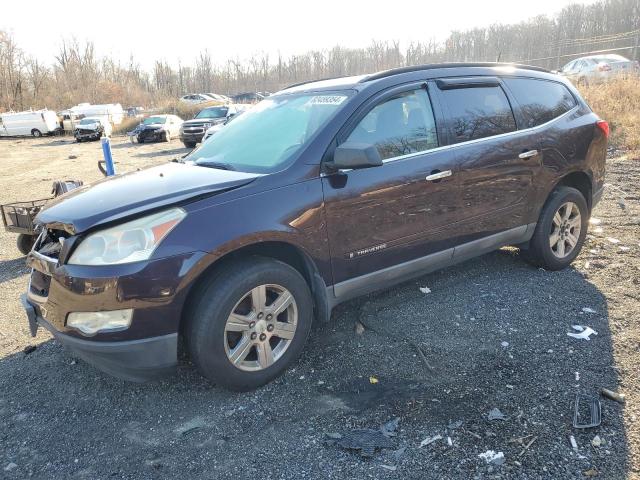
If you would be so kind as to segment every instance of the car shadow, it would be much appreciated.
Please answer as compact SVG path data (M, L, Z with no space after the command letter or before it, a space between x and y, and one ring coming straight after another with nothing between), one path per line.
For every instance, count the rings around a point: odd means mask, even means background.
M602 399L602 425L583 430L572 427L574 397L578 392L596 396L602 386L616 391L620 381L615 367L607 301L601 292L573 267L561 272L547 272L524 264L514 250L502 250L338 306L330 323L313 329L301 360L275 381L253 392L233 393L208 383L186 362L181 362L176 376L148 384L127 383L98 372L40 333L42 342L32 354L16 353L0 358L0 389L5 394L0 406L6 457L18 465L29 465L35 476L69 476L81 470L87 479L113 475L148 476L159 470L168 478L177 476L187 464L192 478L223 478L257 468L266 476L282 477L301 468L309 477L336 476L388 478L389 472L377 463L396 468L401 477L416 478L433 471L433 478L468 478L498 475L502 478L582 478L583 472L595 466L603 478L626 477L629 451L621 404ZM401 424L392 440L393 450L377 451L373 461L323 443L327 435L362 428L375 428L397 416ZM573 323L591 327L598 333L588 341L567 337ZM504 452L504 465L490 465L477 456L489 450ZM488 412L498 407L505 419L489 421ZM596 433L607 442L606 449L591 446ZM441 438L420 449L422 440L439 434ZM79 458L78 464L57 461L61 458ZM568 441L572 435L577 443L575 452ZM365 326L354 331L356 321ZM259 453L260 467L253 462ZM418 290L426 285L431 293Z
M0 260L0 284L9 281L26 274L29 273L29 269L25 263L25 257L14 258L16 259L6 260Z

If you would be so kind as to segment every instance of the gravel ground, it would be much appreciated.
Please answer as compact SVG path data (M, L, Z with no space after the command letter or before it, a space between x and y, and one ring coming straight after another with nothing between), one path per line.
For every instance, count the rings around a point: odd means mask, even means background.
M611 188L593 214L601 223L591 225L587 246L571 268L557 273L533 268L520 259L517 250L508 248L338 307L329 325L316 327L302 360L277 381L255 392L235 395L206 382L186 363L180 365L178 375L161 382L138 385L107 377L68 353L43 330L32 340L18 298L25 289L28 275L12 234L0 231L0 478L275 478L583 478L592 474L605 479L640 478L639 385L637 358L640 347L639 301L640 297L640 161L620 156L608 161L608 182L626 194ZM76 145L68 140L0 140L0 203L47 196L51 181L62 176L90 181L100 178L95 165L100 156L99 144ZM596 394L601 386L626 393L626 405L602 399L602 426L585 431L571 427L575 393ZM376 429L396 417L400 421L388 447L367 458L334 444L336 436L358 429ZM183 153L178 144L132 145L116 138L113 151L121 171L165 161ZM589 341L567 337L573 323L591 327L599 333ZM487 463L479 455L489 450L504 453L503 465ZM497 407L506 419L489 421L488 412ZM443 437L420 448L422 440L439 435ZM573 434L578 447L574 452L569 439ZM598 447L591 443L596 435L603 441ZM28 354L23 350L30 345L38 347ZM421 359L416 347L425 353L426 362Z

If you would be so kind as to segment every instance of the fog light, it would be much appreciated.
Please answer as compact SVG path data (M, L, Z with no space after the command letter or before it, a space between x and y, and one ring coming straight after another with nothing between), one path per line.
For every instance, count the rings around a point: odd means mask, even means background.
M69 314L67 318L67 326L78 330L83 334L87 336L95 335L98 332L120 330L128 328L130 326L133 313L133 309L127 309L125 310L93 312L74 312Z

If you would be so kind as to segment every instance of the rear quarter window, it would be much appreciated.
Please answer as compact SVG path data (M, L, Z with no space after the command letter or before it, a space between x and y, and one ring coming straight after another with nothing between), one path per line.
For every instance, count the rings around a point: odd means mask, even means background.
M449 112L449 128L453 137L451 142L456 143L493 136L517 130L513 113L507 97L501 87L475 87L473 88L459 88L442 91L442 96Z
M565 86L557 82L524 78L507 78L502 79L511 91L522 111L527 128L538 126L560 116L573 108L577 103L574 97Z

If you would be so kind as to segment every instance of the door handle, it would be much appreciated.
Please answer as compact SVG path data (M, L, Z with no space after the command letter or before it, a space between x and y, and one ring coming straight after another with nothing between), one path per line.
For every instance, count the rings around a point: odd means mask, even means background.
M435 181L448 177L452 175L452 171L451 170L448 170L444 171L435 171L431 174L426 177L427 182L428 181Z
M538 155L538 150L534 150L531 150L520 153L519 156L520 159L527 159L535 156Z

